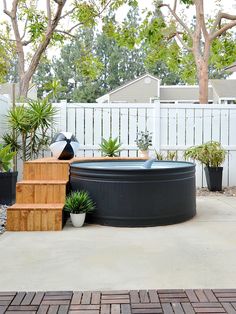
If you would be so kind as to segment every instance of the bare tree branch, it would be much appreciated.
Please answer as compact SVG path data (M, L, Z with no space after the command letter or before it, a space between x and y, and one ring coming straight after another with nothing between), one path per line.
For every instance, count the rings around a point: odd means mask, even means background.
M206 27L204 12L203 0L200 0L199 5L199 13L198 11L200 23L204 38L206 39L204 40L208 40L209 38L209 34Z
M218 37L228 30L234 27L235 25L236 27L236 18L235 21L233 21L227 24L222 27L217 31L210 36L210 39L211 41Z
M74 12L76 8L77 7L74 7L59 18L62 20L63 19Z
M28 21L28 19L25 20L24 30L22 36L21 35L21 40L23 40L26 34L27 27Z
M189 35L191 38L193 35L190 29L176 13L176 12L171 9L170 5L166 4L161 4L160 3L159 8L163 7L167 7L172 15L176 20L186 31Z
M76 36L67 31L59 30L54 31L57 33L61 33L65 35L69 36L73 38L76 38Z
M62 0L53 0L56 4L61 5L62 5L64 1Z
M48 25L51 26L52 20L51 9L51 5L50 0L45 0L47 1L46 6L47 4L47 11Z
M5 14L9 16L11 18L12 17L11 12L7 9L7 5L6 0L3 0L3 4L4 10L3 10Z
M219 11L216 18L211 30L210 34L213 35L217 28L217 27L221 28L221 25L222 19L232 20L236 20L236 15L233 15Z
M174 1L173 11L176 12L177 6L177 0Z

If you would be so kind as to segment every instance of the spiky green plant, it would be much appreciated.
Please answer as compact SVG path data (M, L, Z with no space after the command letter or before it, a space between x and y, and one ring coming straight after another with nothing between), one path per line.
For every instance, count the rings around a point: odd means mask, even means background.
M208 167L220 167L221 165L224 161L226 156L226 152L218 141L210 141L200 145L191 147L185 151L185 158L190 158L197 161L201 162L203 164Z
M155 153L157 160L165 160L169 161L167 160L171 161L176 160L177 156L176 152L168 151L166 155L162 154L164 153L159 153L155 148L154 152L155 150Z
M9 127L13 130L13 132L5 134L3 138L5 145L11 144L12 151L17 151L20 155L23 161L29 160L38 157L42 149L46 148L49 143L50 137L49 139L48 132L53 124L53 120L55 115L57 111L47 99L44 100L31 101L27 104L14 107L9 110L7 117Z
M100 149L102 153L103 156L108 157L115 157L119 156L119 152L122 150L120 148L122 144L118 142L118 138L113 139L111 138L110 138L107 140L103 138L102 141L102 143L100 145Z
M168 151L166 156L166 160L168 160L172 161L176 160L177 156L176 152L170 151Z
M6 172L10 170L12 165L12 161L16 153L11 151L11 147L12 146L8 145L4 147L0 143L0 172Z
M95 210L95 204L89 195L90 194L86 191L82 191L84 190L80 191L75 191L70 193L66 198L64 209L64 210L69 212L73 214L86 213L87 213L91 212Z

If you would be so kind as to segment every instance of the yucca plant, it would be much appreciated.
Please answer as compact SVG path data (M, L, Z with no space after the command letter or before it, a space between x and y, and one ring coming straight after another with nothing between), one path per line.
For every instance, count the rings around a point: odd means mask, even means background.
M110 138L107 140L103 138L102 141L101 145L100 143L100 148L103 156L108 157L115 157L119 156L121 149L120 150L122 144L118 142L118 138L113 139L111 138Z
M20 153L20 156L23 161L29 160L38 157L41 150L47 147L50 139L48 133L53 124L54 117L57 111L47 99L43 100L31 101L27 104L14 107L9 110L7 117L8 125L14 131L4 135L3 140L6 145L10 144L12 151L16 151Z
M64 209L64 210L69 212L72 214L89 213L95 210L95 204L93 201L90 197L88 192L83 190L81 191L74 191L69 194L66 198Z

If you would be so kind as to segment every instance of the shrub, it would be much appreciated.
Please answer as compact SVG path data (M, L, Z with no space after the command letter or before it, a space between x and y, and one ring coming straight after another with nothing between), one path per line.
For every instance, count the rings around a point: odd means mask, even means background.
M226 154L226 152L218 141L210 141L198 146L195 146L191 147L185 151L185 158L190 158L197 161L201 162L203 164L208 167L220 167L223 162L224 162Z

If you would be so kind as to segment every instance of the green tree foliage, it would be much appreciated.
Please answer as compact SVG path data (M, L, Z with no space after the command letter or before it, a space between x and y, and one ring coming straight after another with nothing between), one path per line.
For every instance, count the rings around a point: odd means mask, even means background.
M110 25L117 25L114 14L110 14L107 18L101 31L97 32L95 28L86 28L79 31L75 38L63 45L59 56L55 57L51 63L47 60L40 65L34 79L38 86L40 95L42 95L43 90L47 91L53 79L60 81L62 88L57 95L56 99L67 99L67 101L80 102L95 102L97 98L121 85L125 82L132 80L148 71L148 72L161 78L164 84L176 84L180 82L180 78L173 72L170 71L163 61L151 63L146 62L146 48L144 44L135 45L132 49L122 43L122 37L113 34L113 36L109 33ZM139 11L136 7L135 9L129 11L127 17L124 21L127 29L139 29L141 22Z
M151 19L151 21L149 14L143 22L141 35L145 43L147 51L147 63L150 68L155 67L159 63L167 68L167 71L171 77L171 81L176 77L176 82L179 83L198 84L198 79L196 65L192 52L182 47L180 42L176 38L176 25L172 20L168 23L165 21L158 8L159 1ZM230 74L223 71L225 67L235 61L236 57L236 47L235 34L233 31L229 31L221 36L214 39L212 43L209 61L209 79L220 78L225 78ZM192 43L186 32L183 36L183 40L187 46L192 44ZM213 24L213 18L208 18L208 24ZM193 1L181 1L186 4L191 5ZM194 31L194 19L191 25L191 30ZM168 80L164 83L168 84Z
M21 0L7 1L3 0L3 11L9 23L0 28L1 32L1 40L12 47L14 53L17 57L18 72L18 76L20 80L20 96L26 98L30 82L37 69L41 59L45 54L48 47L59 45L65 40L71 37L82 28L92 28L98 24L102 24L108 9L116 11L122 5L127 4L130 6L137 5L137 0L87 0L83 1L77 0L73 1L65 0L46 0L42 7L42 1L32 0ZM92 54L85 53L80 57L83 58L80 70L84 70L88 75L95 76L99 67L98 60L94 59ZM2 54L6 64L7 56ZM9 34L14 36L10 38ZM2 68L2 72L6 71Z

